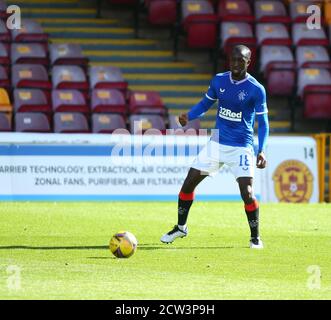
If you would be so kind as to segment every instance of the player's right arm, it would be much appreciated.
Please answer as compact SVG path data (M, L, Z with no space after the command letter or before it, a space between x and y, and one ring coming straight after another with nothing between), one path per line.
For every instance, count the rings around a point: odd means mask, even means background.
M179 117L179 121L182 126L186 126L187 122L203 116L205 112L207 112L210 108L216 101L217 100L217 96L216 92L214 88L214 77L211 81L210 85L207 92L201 101L197 104L192 107L189 112L185 114L181 114Z

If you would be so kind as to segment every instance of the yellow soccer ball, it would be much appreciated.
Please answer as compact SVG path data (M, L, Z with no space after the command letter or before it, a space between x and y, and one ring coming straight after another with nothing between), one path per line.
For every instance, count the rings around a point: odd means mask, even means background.
M116 257L121 258L127 258L133 255L137 249L137 240L135 236L131 233L127 231L121 231L115 234L114 234L110 241L109 246L110 250Z

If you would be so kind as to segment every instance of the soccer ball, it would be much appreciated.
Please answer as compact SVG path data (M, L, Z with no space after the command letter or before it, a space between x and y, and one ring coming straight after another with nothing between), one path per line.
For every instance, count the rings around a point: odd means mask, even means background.
M116 257L121 258L127 258L133 255L135 252L137 248L137 241L134 235L131 233L127 231L121 231L115 234L114 234L110 241L109 246L110 250Z

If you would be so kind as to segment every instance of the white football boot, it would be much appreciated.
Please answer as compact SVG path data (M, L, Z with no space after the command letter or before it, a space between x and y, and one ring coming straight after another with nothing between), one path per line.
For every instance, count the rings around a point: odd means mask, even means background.
M178 225L175 225L173 229L167 233L162 236L160 240L161 242L166 243L172 243L175 239L179 237L182 238L187 236L188 232L188 230L187 226L185 230L180 230L178 227Z
M256 238L251 238L250 241L250 248L255 249L263 249L263 243L261 239L260 238L260 237Z

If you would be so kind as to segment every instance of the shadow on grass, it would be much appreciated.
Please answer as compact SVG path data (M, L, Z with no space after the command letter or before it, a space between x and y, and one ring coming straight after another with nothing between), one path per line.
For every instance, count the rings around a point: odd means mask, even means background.
M166 244L153 243L149 244L138 244L138 249L141 250L198 250L196 249L205 250L212 250L227 249L240 248L244 248L246 247L223 246L184 246L186 247L171 245L173 244ZM0 250L14 250L18 249L35 250L98 250L100 249L105 250L109 250L109 246L33 246L17 245L12 246L0 246Z

